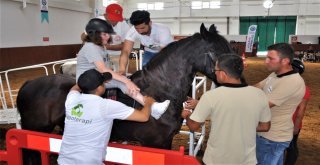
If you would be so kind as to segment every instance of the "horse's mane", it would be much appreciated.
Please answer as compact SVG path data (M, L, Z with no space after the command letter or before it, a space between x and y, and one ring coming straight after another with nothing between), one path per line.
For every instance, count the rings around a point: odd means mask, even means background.
M189 43L193 42L193 41L198 39L199 41L201 38L201 37L200 33L195 33L194 35L181 39L177 41L175 41L169 44L157 54L160 56L168 56L172 54L177 54L177 48L182 47L183 47Z
M177 51L174 48L178 46L180 46L184 45L189 42L193 41L197 39L201 39L201 37L200 33L195 33L194 35L181 39L177 41L175 41L171 43L164 48L164 50L166 49L170 50L166 53L171 53Z
M169 57L167 56L173 56L179 53L180 52L176 49L183 48L190 43L197 39L201 39L201 35L199 33L195 33L195 34L189 37L184 38L177 41L172 42L162 49L157 55L157 56L152 59L152 61L158 61L158 63L160 59L164 59ZM151 61L147 64L148 65Z
M177 41L175 41L169 44L164 48L154 57L146 64L144 68L148 68L148 70L153 69L155 65L160 65L165 62L168 58L174 58L178 56L184 56L184 58L187 58L185 52L191 51L196 53L196 50L198 50L194 48L194 44L200 41L202 38L200 33L196 33L193 35Z
M159 59L164 59L169 57L167 56L175 56L182 52L186 52L186 49L188 49L196 54L197 49L194 47L195 43L200 41L203 40L208 40L206 41L213 44L210 44L211 48L214 52L214 55L217 56L221 55L227 52L229 53L233 52L233 50L231 46L227 40L222 36L218 34L218 32L215 28L213 24L210 28L210 32L206 33L205 37L199 33L196 33L191 36L173 42L169 44L163 49L159 52L157 56L153 58L153 61L157 61L155 62L158 63L162 61Z

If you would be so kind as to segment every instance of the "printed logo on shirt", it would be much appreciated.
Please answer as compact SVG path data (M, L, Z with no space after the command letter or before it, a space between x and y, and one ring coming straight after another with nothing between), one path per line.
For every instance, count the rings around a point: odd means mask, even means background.
M72 121L86 124L90 124L92 123L92 119L84 119L80 117L83 115L83 111L80 110L84 107L83 106L82 104L79 104L77 105L76 106L72 108L71 112L71 116L67 114L66 115L66 119Z
M148 48L153 49L160 49L160 45L156 45L150 44L152 45L147 46Z
M92 119L88 120L90 119L84 119L73 116L71 116L67 114L66 115L66 119L72 121L76 122L83 123L86 125L87 124L91 124L92 123Z
M76 105L76 106L72 108L71 114L72 116L81 117L83 113L81 110L83 107L83 105L81 104L80 104Z

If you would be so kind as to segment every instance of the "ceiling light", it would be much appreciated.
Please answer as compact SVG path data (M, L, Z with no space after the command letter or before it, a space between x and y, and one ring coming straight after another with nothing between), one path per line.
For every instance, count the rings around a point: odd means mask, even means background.
M264 8L269 9L273 7L273 1L271 0L265 0L263 4Z

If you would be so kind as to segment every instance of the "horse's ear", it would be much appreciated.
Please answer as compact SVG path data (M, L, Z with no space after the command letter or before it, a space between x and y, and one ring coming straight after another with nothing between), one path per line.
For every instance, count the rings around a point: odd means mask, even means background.
M208 31L202 22L200 29L200 33L202 37L206 40L208 39L209 32Z
M215 34L219 33L218 32L215 25L213 23L209 28L209 32Z

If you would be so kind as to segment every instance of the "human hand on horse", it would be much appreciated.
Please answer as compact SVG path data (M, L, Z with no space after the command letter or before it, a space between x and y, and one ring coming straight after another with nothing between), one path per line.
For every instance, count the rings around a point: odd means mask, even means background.
M189 96L187 102L186 100L185 108L188 109L193 109L197 106L198 102L199 101L190 97Z
M185 119L191 115L192 114L192 110L188 109L184 109L181 114L181 117Z

